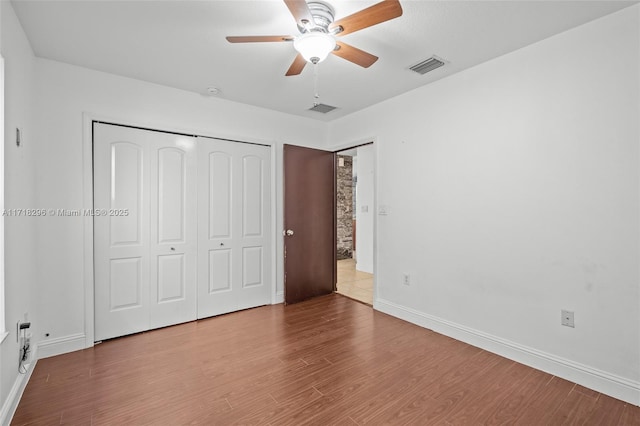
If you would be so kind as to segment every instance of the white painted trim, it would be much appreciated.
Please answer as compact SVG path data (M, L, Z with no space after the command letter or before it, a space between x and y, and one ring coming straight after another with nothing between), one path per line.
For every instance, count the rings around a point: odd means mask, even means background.
M187 128L181 127L162 121L131 120L125 117L118 117L110 116L88 112L83 112L83 118L88 118L90 122L97 121L119 125L135 127L163 132L178 133L187 135L198 136L233 141L259 144L269 146L275 146L277 141L258 138L249 138L238 134L214 133L210 130Z
M634 405L640 406L640 383L548 353L455 323L382 299L376 299L374 303L374 309L453 338L526 365L581 385Z
M373 136L365 138L359 139L355 141L344 143L337 144L326 148L321 148L334 152L346 150L359 146L367 144L376 144L377 138Z
M274 299L273 304L277 304L284 303L284 291L280 291L275 294L275 298Z
M83 222L83 250L84 254L83 265L83 270L85 309L84 328L85 341L84 346L86 348L92 347L94 343L94 264L93 217L90 215L85 215ZM87 113L83 113L83 137L82 142L83 164L83 208L87 211L93 208L93 145L92 141L93 135L92 128L93 116Z
M5 115L4 84L5 79L4 64L4 59L0 54L0 210L4 210L5 205L4 200L5 183L4 174L5 169L4 164L5 159L4 120ZM0 217L0 334L7 331L5 320L6 309L5 302L5 221L4 215ZM0 341L0 343L6 338L5 334Z
M9 332L5 331L0 333L0 344L4 341L9 334Z
M373 288L372 297L374 302L376 300L379 293L378 266L378 219L378 187L380 166L378 161L379 155L378 156L379 144L376 137L370 139L373 141L374 170L373 207L374 211L373 224Z
M373 145L373 164L374 162L373 179L373 235L372 241L373 247L373 299L375 302L378 292L378 269L377 265L378 253L377 237L378 233L378 202L378 170L379 172L378 152L379 146L377 137L372 136L352 142L337 144L328 149L335 152L369 144Z
M37 361L37 347L32 354L33 361L25 366L27 370L24 374L18 374L14 383L10 390L0 411L0 425L9 425L11 422L27 384L35 368Z
M270 153L271 155L271 177L270 175L271 183L270 193L271 201L270 208L271 222L271 282L271 304L276 304L277 296L277 270L278 266L277 257L277 239L280 234L277 227L277 211L278 207L277 198L277 169L277 149L276 145L271 145Z
M83 207L89 210L93 208L93 140L92 123L96 121L150 129L161 131L178 133L242 142L254 143L269 146L271 151L271 179L272 187L271 191L272 237L272 294L271 299L273 303L282 303L283 298L277 294L277 239L280 234L277 229L277 175L276 171L277 161L277 143L272 140L263 140L255 138L247 138L242 136L225 134L212 134L211 130L186 129L159 122L132 121L126 118L107 116L84 111L82 115L83 127L82 147L83 157ZM83 264L83 269L85 309L84 328L84 347L76 347L66 352L92 347L95 341L94 304L94 259L93 218L86 215L84 219L83 240L84 255ZM44 343L55 341L50 339Z
M76 351L84 349L85 347L86 336L82 333L74 334L57 338L49 339L42 341L37 344L37 351L40 359Z

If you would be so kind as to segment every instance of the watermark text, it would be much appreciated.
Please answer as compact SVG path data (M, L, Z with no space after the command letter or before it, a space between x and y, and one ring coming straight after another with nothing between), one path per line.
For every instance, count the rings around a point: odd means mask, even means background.
M129 216L129 209L68 209L52 208L28 209L6 209L2 210L2 216L7 217L88 217L110 217Z

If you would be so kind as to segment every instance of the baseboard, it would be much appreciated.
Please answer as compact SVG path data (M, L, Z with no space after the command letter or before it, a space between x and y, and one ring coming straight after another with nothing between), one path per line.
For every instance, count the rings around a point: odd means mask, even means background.
M15 381L6 398L0 412L0 425L10 425L23 393L30 378L37 362L37 346L31 355L32 360L29 364L25 365L27 371L23 374L18 374Z
M374 304L374 309L464 342L526 365L581 385L634 405L640 406L640 383L563 358L464 326L403 306L381 299L375 299Z
M84 349L86 344L85 339L85 335L81 333L45 340L37 343L39 358L45 358L71 352Z

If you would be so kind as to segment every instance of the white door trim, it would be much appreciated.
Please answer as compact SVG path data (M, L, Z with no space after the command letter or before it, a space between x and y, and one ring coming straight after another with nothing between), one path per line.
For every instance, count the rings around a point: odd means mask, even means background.
M276 229L277 210L276 167L276 142L271 140L262 140L234 135L214 134L209 130L187 130L160 122L154 123L137 121L135 122L123 117L106 116L89 112L83 112L82 117L83 128L82 139L83 171L83 209L89 210L93 209L93 140L92 123L96 121L168 132L178 133L234 141L241 143L252 143L269 146L271 150L271 238L271 284L272 302L277 304L276 290L277 286L276 277L277 270L276 253L277 234ZM83 247L84 251L83 266L84 296L85 305L84 314L84 340L85 348L93 347L95 334L94 307L94 225L92 215L85 215L83 219Z
M351 142L343 143L331 146L328 150L336 152L371 144L373 147L374 167L373 198L373 259L373 308L377 310L377 298L379 294L378 285L378 269L377 265L378 253L377 237L378 217L378 172L379 168L378 159L378 152L379 146L376 136L370 137Z

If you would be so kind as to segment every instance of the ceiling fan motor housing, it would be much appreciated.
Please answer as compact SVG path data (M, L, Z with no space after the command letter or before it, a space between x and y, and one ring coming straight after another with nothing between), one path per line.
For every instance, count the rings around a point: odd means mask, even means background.
M329 32L328 28L330 24L334 22L335 12L332 6L328 3L320 1L309 1L307 4L312 16L313 16L314 22L304 24L298 21L298 28L301 33L314 32L320 32L327 33Z

